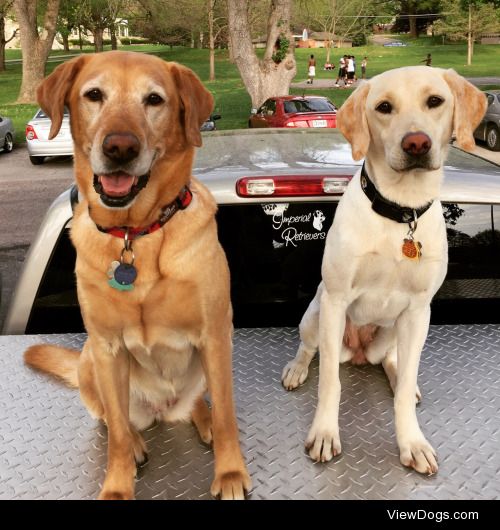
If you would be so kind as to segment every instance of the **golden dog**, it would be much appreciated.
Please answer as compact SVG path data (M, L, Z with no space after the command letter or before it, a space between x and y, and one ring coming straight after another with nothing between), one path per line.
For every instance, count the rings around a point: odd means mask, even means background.
M152 56L121 52L111 52L94 55L83 55L57 67L38 89L38 101L52 121L50 139L59 132L65 104L69 109L74 146L75 176L82 199L75 210L70 234L77 251L76 271L78 296L88 338L81 353L52 346L34 346L25 352L27 364L56 375L80 389L81 398L91 414L107 423L109 443L107 473L99 499L133 499L136 464L145 461L146 446L139 432L156 420L172 421L193 419L203 441L215 445L215 476L210 492L217 497L242 499L251 482L240 451L232 390L231 358L232 344L232 313L227 262L218 240L215 220L216 204L207 189L190 175L195 146L201 146L200 126L212 111L213 98L192 71L176 63L168 63ZM207 384L212 403L211 412L203 398Z

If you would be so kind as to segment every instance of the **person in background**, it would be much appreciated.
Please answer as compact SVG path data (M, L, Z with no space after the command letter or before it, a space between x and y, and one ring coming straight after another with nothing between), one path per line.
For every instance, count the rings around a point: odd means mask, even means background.
M307 84L312 84L316 73L316 61L313 54L312 53L308 62L308 79Z
M353 56L348 56L347 61L347 84L350 85L354 82L355 69L354 60Z
M361 69L362 79L366 79L366 73L367 61L367 57L365 56L362 61L361 64Z
M431 54L429 53L428 53L426 58L421 61L422 62L426 62L424 63L428 66L431 66L432 60Z
M339 62L338 71L338 75L334 85L335 87L339 87L339 80L341 79L344 81L344 85L346 85L346 73L347 61L347 57L345 54L344 56L340 58Z

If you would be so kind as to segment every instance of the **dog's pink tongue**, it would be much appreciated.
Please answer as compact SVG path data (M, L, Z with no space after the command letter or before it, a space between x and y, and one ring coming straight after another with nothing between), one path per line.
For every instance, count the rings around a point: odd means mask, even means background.
M113 173L115 174L105 175L101 176L100 179L103 189L106 195L113 196L125 196L130 192L132 187L134 183L134 176L130 175L126 173Z

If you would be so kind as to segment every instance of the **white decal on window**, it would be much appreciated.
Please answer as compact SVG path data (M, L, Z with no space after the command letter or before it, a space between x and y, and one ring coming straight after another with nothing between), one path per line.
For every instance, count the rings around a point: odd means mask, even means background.
M323 226L323 222L327 219L321 210L317 210L314 212L313 219L313 226L316 230L321 231L322 231Z
M279 215L283 215L284 213L288 208L289 204L287 203L275 203L271 204L263 204L262 206L263 210L266 214L270 216Z

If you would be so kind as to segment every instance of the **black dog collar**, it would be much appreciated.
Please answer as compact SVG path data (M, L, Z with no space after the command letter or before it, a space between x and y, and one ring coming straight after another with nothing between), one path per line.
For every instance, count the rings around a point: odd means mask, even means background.
M400 223L409 223L421 217L430 207L434 203L432 201L418 209L402 206L383 197L376 188L366 173L365 164L363 164L360 179L361 187L365 194L371 202L372 208L379 215Z

